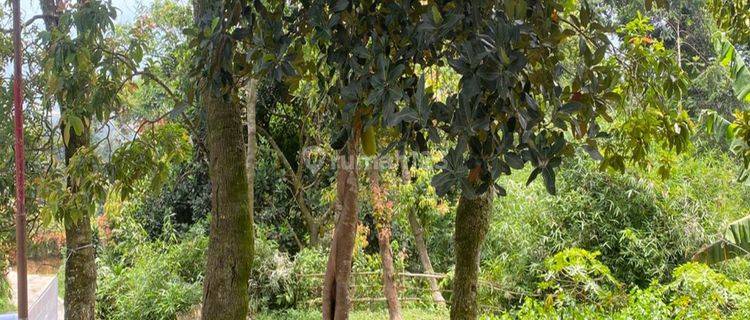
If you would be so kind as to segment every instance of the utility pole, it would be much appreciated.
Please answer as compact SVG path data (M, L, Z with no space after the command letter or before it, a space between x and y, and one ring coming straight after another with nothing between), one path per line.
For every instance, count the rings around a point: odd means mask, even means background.
M14 80L13 84L14 96L13 100L14 104L15 168L16 178L16 231L17 253L18 299L18 319L23 320L28 319L27 267L26 264L26 229L25 192L25 168L24 149L23 126L23 105L22 82L22 53L20 13L20 0L12 0L13 20L14 69Z

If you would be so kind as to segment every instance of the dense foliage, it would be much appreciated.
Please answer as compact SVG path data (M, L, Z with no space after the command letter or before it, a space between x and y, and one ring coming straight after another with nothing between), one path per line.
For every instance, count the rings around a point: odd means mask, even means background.
M133 17L117 20L118 11L109 0L42 1L44 13L25 23L27 197L32 265L58 264L71 319L195 319L202 311L226 308L220 319L246 313L256 319L381 319L474 319L476 313L490 319L741 319L750 318L750 233L742 234L750 204L750 57L748 0L621 0L440 1L316 0L288 1L150 1ZM0 127L0 275L14 265L12 120L4 115ZM11 62L5 2L0 11L0 66ZM0 115L11 114L10 76L0 76ZM0 311L13 309L8 281L0 278Z

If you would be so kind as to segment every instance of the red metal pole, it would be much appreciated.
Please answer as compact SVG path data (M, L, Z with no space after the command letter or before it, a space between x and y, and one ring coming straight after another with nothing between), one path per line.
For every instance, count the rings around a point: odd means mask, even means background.
M22 51L21 34L20 11L20 0L12 0L13 12L13 26L14 30L13 34L14 54L14 108L15 158L16 180L16 230L17 252L18 299L18 318L22 320L28 319L27 267L26 264L26 229L25 192L25 169L23 127L23 115L22 74Z

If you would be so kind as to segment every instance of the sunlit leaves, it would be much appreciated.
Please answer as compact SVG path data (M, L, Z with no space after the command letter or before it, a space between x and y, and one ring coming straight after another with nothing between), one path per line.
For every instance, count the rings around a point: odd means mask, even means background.
M639 13L633 20L617 30L622 40L618 55L610 59L610 63L624 64L623 79L616 90L618 96L606 97L617 105L621 115L608 129L608 137L604 139L602 168L612 168L622 172L629 162L647 168L658 167L663 176L667 177L669 165L665 159L652 159L648 157L651 151L659 148L680 154L688 148L693 127L692 121L681 105L682 94L686 91L687 83L685 74L680 68L671 51L665 48L662 42L657 39L652 38L650 34L654 29L649 20Z
M746 0L706 0L708 6L708 10L712 13L716 22L719 27L728 32L731 41L738 43L750 43L750 1Z
M106 171L100 157L90 148L81 148L73 155L65 169L59 172L51 172L40 186L39 195L44 202L41 209L44 222L50 222L54 219L69 224L74 224L85 215L93 216L98 204L106 197L107 178ZM74 191L61 177L65 177L76 186Z
M727 71L729 77L732 81L734 93L738 100L750 105L750 70L741 56L737 52L735 47L727 38L726 34L718 34L714 36L714 42L715 50L718 56L718 61Z
M148 129L137 139L127 143L116 150L108 166L113 183L113 187L120 191L120 199L127 199L135 190L140 182L148 181L150 191L157 191L167 179L170 172L170 166L188 160L191 150L189 135L185 129L175 124L170 124Z
M124 55L116 56L113 52L113 44L107 38L114 28L113 21L116 15L114 8L99 1L88 1L62 13L58 27L50 32L41 34L49 49L44 61L44 70L47 80L48 98L61 105L63 110L69 109L71 116L63 120L72 120L71 124L65 124L65 132L69 132L71 126L80 133L81 120L95 118L99 121L106 121L119 102L118 92L129 73L126 64L137 64ZM133 52L137 54L138 50L134 48Z

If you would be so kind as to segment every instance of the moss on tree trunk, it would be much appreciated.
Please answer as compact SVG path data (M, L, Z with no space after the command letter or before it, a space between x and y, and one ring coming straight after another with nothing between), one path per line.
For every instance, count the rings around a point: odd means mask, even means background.
M211 183L211 213L206 270L203 293L202 319L246 319L248 310L248 284L253 254L253 228L248 206L248 188L245 164L246 158L241 107L231 96L236 94L236 88L230 88L228 94L212 80L220 75L209 75L198 84L200 101L206 113L206 121L207 133L206 144L209 160L209 176ZM195 23L201 28L213 18L221 15L222 2L203 0L193 0ZM212 55L205 58L208 63L217 63L212 57L223 57L222 52L197 52L196 54ZM232 45L218 46L215 50L235 50Z
M95 249L92 242L91 216L84 211L77 220L71 220L67 216L65 223L66 248L67 254L65 262L65 291L64 298L65 320L95 320L96 278ZM76 135L72 129L69 141L65 148L65 154L66 166L78 150L88 146L90 141L89 128L85 128L81 135ZM68 185L72 193L79 192L79 187L74 180L68 179ZM66 125L61 125L62 129Z
M209 175L211 183L211 199L212 205L203 298L202 319L245 319L248 308L248 283L253 251L253 228L248 210L248 187L246 178L244 143L240 109L238 105L224 102L214 98L214 93L202 94L207 116L207 147L209 154Z
M478 318L477 295L481 248L484 242L488 231L491 212L492 197L489 193L475 198L469 198L462 195L459 201L456 217L454 238L455 242L455 263L453 291L450 316L452 320L473 320Z

